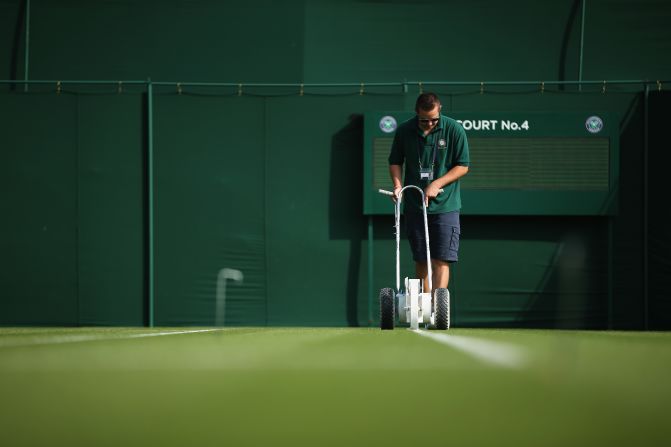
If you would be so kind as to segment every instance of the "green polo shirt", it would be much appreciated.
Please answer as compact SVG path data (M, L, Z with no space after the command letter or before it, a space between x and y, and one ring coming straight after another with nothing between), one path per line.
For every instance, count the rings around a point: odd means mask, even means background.
M416 117L401 123L396 131L388 160L390 165L404 165L404 185L416 185L423 189L431 182L426 180L420 180L420 159L422 168L429 168L433 165L434 180L444 175L455 166L469 166L470 160L467 138L463 127L453 119L442 115L440 121L427 137L423 136ZM444 192L430 202L427 212L431 214L445 213L461 209L460 180L443 187ZM408 190L404 196L404 212L421 212L422 208L419 194L415 191ZM435 147L435 162L433 161Z

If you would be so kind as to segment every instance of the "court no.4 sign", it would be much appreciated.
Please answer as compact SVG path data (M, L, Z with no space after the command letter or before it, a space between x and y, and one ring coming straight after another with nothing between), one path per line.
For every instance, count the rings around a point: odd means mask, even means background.
M466 131L494 131L498 130L505 131L528 131L530 127L528 119L520 122L511 120L457 120Z

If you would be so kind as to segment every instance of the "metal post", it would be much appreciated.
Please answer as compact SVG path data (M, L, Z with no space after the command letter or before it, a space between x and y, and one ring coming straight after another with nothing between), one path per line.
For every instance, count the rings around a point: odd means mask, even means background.
M644 329L649 330L649 286L648 282L649 276L649 252L648 247L649 241L648 228L649 224L648 220L649 216L648 195L648 188L649 138L648 132L649 128L649 85L646 83L644 94L644 136L643 159L643 252L643 294L644 316Z
M613 303L614 283L613 285L614 277L613 270L614 240L613 217L608 215L608 265L607 269L608 273L608 280L607 313L607 328L611 331L613 328Z
M153 152L153 85L150 78L147 81L147 161L148 195L148 323L149 327L154 327L154 205Z
M586 0L582 0L582 14L581 23L580 44L579 67L579 77L578 75L579 84L578 85L579 91L582 91L582 86L583 64L584 42L585 13Z
M374 253L373 240L373 216L369 214L368 219L368 322L371 327L373 323L373 312L372 308L373 304L373 265L374 267L373 258Z
M25 35L24 58L24 81L28 81L29 75L29 59L30 37L30 0L26 0L25 23ZM28 92L28 82L24 83L24 92Z

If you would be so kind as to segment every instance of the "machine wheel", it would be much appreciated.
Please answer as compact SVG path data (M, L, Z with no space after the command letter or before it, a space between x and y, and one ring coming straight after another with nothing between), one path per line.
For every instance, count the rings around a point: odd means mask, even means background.
M394 329L395 314L395 307L394 303L395 293L393 288L383 288L380 292L380 328L383 330L390 330Z
M439 288L435 290L434 300L435 299L435 329L446 330L450 328L450 307L449 298L450 300L449 290L445 288Z

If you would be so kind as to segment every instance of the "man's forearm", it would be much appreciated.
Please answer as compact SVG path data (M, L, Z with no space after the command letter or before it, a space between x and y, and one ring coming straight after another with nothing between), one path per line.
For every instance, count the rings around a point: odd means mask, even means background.
M393 165L389 165L389 172L395 189L399 187L402 187L402 166L400 165L395 165L391 164Z
M443 176L437 179L433 182L438 188L442 188L456 181L467 173L469 169L467 166L455 166Z

